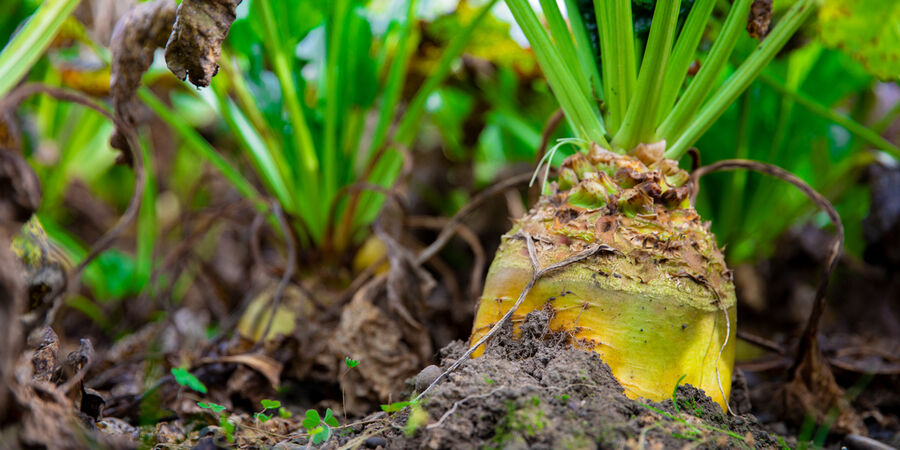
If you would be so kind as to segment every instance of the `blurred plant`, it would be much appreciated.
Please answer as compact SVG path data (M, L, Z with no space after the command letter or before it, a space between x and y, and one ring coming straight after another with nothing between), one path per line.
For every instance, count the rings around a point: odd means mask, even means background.
M487 1L448 45L436 65L400 113L408 68L420 39L415 17L417 0L405 1L405 16L392 20L380 36L373 29L373 18L361 1L343 0L327 3L256 0L243 3L223 51L220 74L213 79L210 91L198 95L220 114L268 193L279 200L304 248L321 248L327 255L342 251L365 235L363 229L377 216L384 194L364 192L369 184L388 188L398 176L402 160L400 150L412 144L429 96L441 85L469 40L496 0ZM194 131L177 123L180 119L144 89L140 97L188 141L198 141ZM374 126L365 124L374 118Z

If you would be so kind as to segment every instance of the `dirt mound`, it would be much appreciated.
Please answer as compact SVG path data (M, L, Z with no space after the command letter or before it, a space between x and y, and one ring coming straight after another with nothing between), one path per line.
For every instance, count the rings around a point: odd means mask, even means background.
M422 406L429 418L428 422L409 435L394 427L383 435L389 448L563 448L682 447L686 445L705 447L782 447L784 440L765 431L753 416L730 416L701 391L690 386L680 386L676 394L677 405L671 400L659 403L628 399L600 355L573 347L566 335L550 332L546 327L549 313L538 311L529 314L522 326L520 339L514 339L510 325L490 342L483 356L467 362L434 389ZM465 344L457 341L442 349L442 366L449 367L465 350Z

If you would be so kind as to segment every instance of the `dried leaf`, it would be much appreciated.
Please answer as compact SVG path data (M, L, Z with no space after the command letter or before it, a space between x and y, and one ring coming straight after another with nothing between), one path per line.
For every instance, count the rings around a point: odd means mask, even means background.
M59 351L59 340L55 332L48 326L44 331L42 339L32 356L31 362L33 371L32 380L36 381L49 382L55 377L59 369L58 353Z
M278 386L282 369L282 364L267 356L259 354L241 354L239 355L223 356L218 358L203 360L200 364L231 363L242 364L249 367L265 377L274 388Z
M24 224L38 208L41 200L41 191L40 184L35 173L23 158L14 152L0 148L0 227L10 226L9 230L15 232Z
M750 37L762 40L768 33L772 15L772 0L754 0L751 5L748 19L747 30Z
M140 4L129 12L116 24L111 41L112 64L110 78L110 90L115 114L129 124L133 125L137 122L136 115L137 108L136 91L140 85L142 76L152 64L155 49L165 45L175 20L175 5L173 0L157 0L152 2ZM117 128L110 139L110 146L122 150L123 162L131 165L130 154L124 133Z
M169 69L182 80L189 78L191 83L199 87L207 87L218 70L218 62L221 52L221 44L227 35L236 17L235 9L242 0L184 0L178 8L174 28L166 46L165 58Z

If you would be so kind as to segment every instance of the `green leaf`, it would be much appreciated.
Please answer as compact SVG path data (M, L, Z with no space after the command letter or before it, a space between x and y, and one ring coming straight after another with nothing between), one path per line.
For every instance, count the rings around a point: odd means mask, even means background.
M262 422L267 422L272 416L264 414L265 413L255 413L255 415L254 415L256 419Z
M234 442L234 434L236 427L234 423L230 422L226 416L222 416L220 419L220 426L225 434L226 438L229 442Z
M359 362L358 361L358 360L351 359L350 357L346 357L345 360L346 366L351 369L357 366Z
M306 411L305 415L306 417L301 424L305 429L310 430L314 429L320 425L321 421L319 414L316 410L311 409Z
M381 409L385 412L390 413L399 411L407 407L416 403L415 401L402 401L400 402L396 402L386 405L381 405Z
M310 431L311 436L314 444L318 445L326 441L330 438L331 434L331 429L324 425L315 428L315 429Z
M207 388L202 382L184 368L172 368L171 372L174 377L176 382L180 385L201 393L207 393Z
M0 53L0 71L3 75L0 79L0 98L15 86L41 56L65 21L78 4L78 0L51 0L43 3L35 13Z
M325 416L323 420L324 423L333 427L335 427L339 426L337 419L333 417L333 412L329 407L326 411L326 412Z
M264 399L262 400L261 401L261 405L266 409L275 409L281 407L281 405L280 401L274 400Z
M283 407L280 407L278 411L279 417L286 419L292 417L292 413Z
M819 9L818 20L821 40L828 46L837 48L847 53L860 62L873 74L884 80L900 80L900 3L881 0L825 0Z
M198 402L197 405L202 408L207 409L211 409L213 412L218 413L223 411L226 409L224 406L214 403L210 402L208 403L202 402Z

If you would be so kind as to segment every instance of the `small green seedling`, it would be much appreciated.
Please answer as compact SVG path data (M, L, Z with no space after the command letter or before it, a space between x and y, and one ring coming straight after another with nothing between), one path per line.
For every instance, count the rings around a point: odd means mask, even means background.
M208 403L202 402L198 402L197 405L202 408L211 410L215 413L219 413L225 410L225 406L219 405L215 403L210 402Z
M198 402L197 405L201 408L210 410L214 415L219 414L219 425L225 435L226 439L230 442L234 443L234 433L236 429L236 425L229 421L229 415L224 413L225 409L225 406L210 402Z
M329 407L326 411L324 418L321 418L318 412L312 409L306 411L305 415L306 417L301 424L308 432L312 440L313 444L318 445L328 440L331 436L333 427L340 426L337 420L333 415L332 411Z
M208 392L206 386L197 378L186 369L182 367L172 368L171 373L175 379L176 383L182 386L204 394Z
M264 399L260 401L263 407L263 411L255 413L254 416L256 419L262 422L266 422L271 419L275 415L271 414L265 414L266 411L272 409L276 409L279 411L279 415L283 417L281 404L280 401L274 400Z
M228 418L225 414L220 417L220 425L225 435L227 440L232 443L234 442L234 433L236 429L236 425L228 420Z
M358 366L359 361L351 358L348 355L345 359L347 370L342 373L340 380L341 391L342 397L342 409L344 414L344 418L346 422L346 412L347 410L345 402L344 385L344 379L347 374L354 368Z

